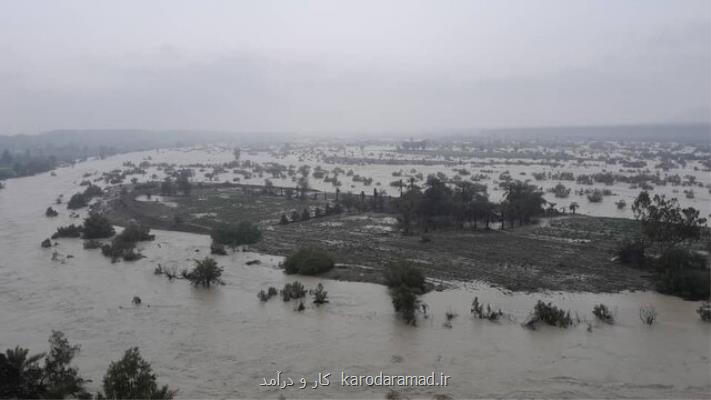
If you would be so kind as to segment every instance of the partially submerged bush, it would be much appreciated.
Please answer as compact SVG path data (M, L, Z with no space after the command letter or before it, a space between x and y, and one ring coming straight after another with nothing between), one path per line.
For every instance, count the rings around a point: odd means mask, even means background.
M385 270L384 275L386 285L390 288L395 288L404 285L419 293L425 292L425 278L421 271L412 264L403 260L398 260L390 263Z
M82 208L88 205L88 199L81 193L77 193L72 196L67 204L67 208L73 210Z
M531 328L535 328L535 324L540 321L548 325L566 328L573 324L573 320L570 315L570 311L565 311L550 303L546 303L540 300L535 305L533 313L531 317L524 325Z
M104 244L101 248L102 254L112 259L112 262L116 262L119 258L125 261L134 261L144 257L135 250L136 243L140 241L147 241L152 240L156 237L150 233L150 228L140 225L134 224L130 224L119 234L112 240L111 244Z
M83 229L83 237L86 239L96 239L109 238L115 234L114 228L107 218L97 213L92 213L84 220Z
M445 313L445 322L443 323L443 327L450 328L451 330L453 321L458 315L458 314L451 310L447 310Z
M657 272L655 278L656 288L659 292L676 295L680 296L688 300L701 300L708 299L711 294L711 271L707 268L705 257L685 249L672 249L665 252L655 263L655 268Z
M479 303L478 297L475 297L472 304L471 313L480 319L487 319L491 321L496 321L503 316L503 312L499 309L498 311L494 311L488 303L484 309L483 303Z
M384 271L384 276L385 282L388 287L395 311L399 313L407 323L416 324L415 313L420 306L417 296L426 292L424 275L412 264L403 260L398 260L390 263Z
M314 298L313 302L318 305L324 304L330 302L327 298L327 291L325 291L323 285L319 282L316 288L312 293L314 297Z
M227 255L226 248L223 244L219 243L217 243L213 241L211 244L210 249L211 254L220 255Z
M600 189L596 189L591 192L592 193L587 194L587 197L590 202L594 203L598 203L602 201L603 199L603 193Z
M286 257L283 266L286 274L316 275L328 271L333 268L335 264L333 259L330 254L321 249L313 247L303 247Z
M269 287L267 291L263 290L263 289L258 293L258 297L262 302L266 302L267 301L278 294L277 288L273 287Z
M171 281L177 278L178 276L177 269L174 267L170 268L164 267L160 264L158 264L158 265L154 270L154 274L157 275L164 275Z
M58 214L58 212L51 207L49 207L46 209L45 216L48 217L56 217Z
M711 302L708 302L708 301L703 303L698 307L696 311L702 321L707 322L711 322Z
M257 242L262 238L262 234L257 226L247 221L244 221L237 224L221 224L213 228L211 235L212 240L216 243L232 247L248 244L253 244Z
M416 292L411 288L405 285L402 285L398 287L390 289L390 293L394 309L399 313L407 323L415 323L416 320L415 316L415 312L419 307L419 301Z
M82 226L71 224L72 225L58 227L56 233L52 234L52 239L63 238L77 238L81 236L83 230Z
M614 324L614 317L606 305L602 304L594 305L593 311L593 315L603 322L610 324Z
M194 286L202 286L208 288L213 284L224 284L221 278L223 268L218 266L217 262L213 258L207 257L202 260L194 260L195 264L194 268L189 272L183 271L183 277L191 281Z
M298 281L293 281L295 282L285 284L284 288L280 292L284 301L289 301L292 299L297 299L305 297L306 293L307 293L302 283Z
M88 240L85 240L83 244L83 248L88 250L101 248L102 244L100 241L92 239Z
M47 238L41 242L41 247L44 248L50 248L52 244L49 238Z
M639 313L641 321L647 325L651 325L655 322L658 315L655 308L652 306L641 306Z
M100 247L103 255L111 258L112 262L115 262L122 258L125 261L135 261L144 257L143 255L136 251L134 242L126 242L113 240L111 244L105 244Z
M150 234L150 228L146 226L137 224L130 224L115 238L121 241L130 242L151 241L155 239L155 235Z
M86 188L83 194L83 195L87 200L87 201L95 197L101 196L103 193L102 189L98 186L90 184Z

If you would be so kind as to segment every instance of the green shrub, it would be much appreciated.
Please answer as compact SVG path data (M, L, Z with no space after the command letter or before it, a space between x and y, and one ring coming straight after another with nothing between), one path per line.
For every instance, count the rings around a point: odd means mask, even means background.
M48 352L33 355L29 355L29 350L18 347L8 349L4 352L0 352L0 398L23 398L53 399L76 398L83 399L92 397L83 387L87 381L80 376L76 367L71 363L80 350L79 346L69 344L63 333L53 330L49 340L50 348Z
M77 209L82 208L88 205L88 199L81 193L77 193L72 196L67 204L67 208L70 209Z
M413 264L403 260L399 260L390 263L385 270L384 275L386 285L390 288L397 288L404 285L414 290L418 293L422 293L425 292L425 280L424 276L420 270L416 268Z
M565 311L549 303L545 303L540 300L535 304L533 315L525 325L532 328L535 328L535 324L540 321L549 325L564 328L571 326L573 322L569 311Z
M389 289L393 306L396 312L398 312L407 323L415 323L415 312L419 306L419 302L417 295L413 289L405 285L402 285L398 287Z
M112 243L101 246L101 253L107 257L111 257L111 262L116 262L119 258L125 261L134 261L144 257L136 251L136 243L141 241L152 240L156 237L150 234L150 229L146 226L130 224L110 242Z
M92 239L90 240L85 240L83 244L83 248L88 250L93 249L97 249L101 248L102 244L101 242L97 240Z
M588 200L593 203L598 203L602 201L603 199L603 192L598 189L595 189L594 191L588 194L587 195Z
M273 287L269 287L267 291L266 292L263 288L258 294L258 298L263 302L267 301L278 294L277 288Z
M600 320L609 324L614 324L614 318L607 306L603 304L599 304L594 306L593 311L593 315Z
M625 239L615 251L615 253L621 263L631 265L635 267L642 268L647 265L647 259L645 255L645 246L639 239L633 240Z
M210 248L211 254L220 255L227 255L226 249L224 245L213 241L211 244Z
M217 262L213 258L207 257L202 260L194 260L195 264L194 268L190 272L184 271L182 276L186 279L190 280L193 285L209 288L211 284L217 283L218 284L224 284L221 278L223 268L218 266Z
M217 243L232 247L248 244L253 244L257 242L262 238L262 234L256 225L246 221L244 221L237 224L221 224L213 228L211 235L212 240Z
M83 237L86 239L94 239L109 238L115 234L115 230L107 218L97 213L92 213L84 220L83 229Z
M648 306L641 306L639 311L639 315L642 322L647 325L653 325L656 320L658 315L656 309L652 306L646 305Z
M122 259L125 261L135 261L144 257L135 250L135 242L116 241L115 238L111 244L105 244L101 246L101 250L103 255L112 259L112 262L116 262L118 259Z
M293 281L295 282L285 284L284 288L280 292L284 301L289 301L292 299L297 299L305 297L307 292L304 288L303 284L298 281Z
M698 307L696 311L702 321L707 322L711 322L711 303L707 301L706 301Z
M73 224L70 225L58 227L56 233L52 234L52 239L61 238L77 238L81 236L83 229L81 226Z
M150 228L146 226L137 224L130 224L114 239L121 241L127 242L131 242L135 243L141 241L151 241L155 239L155 235L150 234Z
M176 391L169 390L168 386L163 386L159 388L156 381L156 376L152 371L151 365L142 358L137 347L135 347L126 351L121 360L111 363L103 379L102 384L103 393L98 398L119 399L172 399Z
M284 269L287 274L292 274L313 275L325 272L333 268L335 264L333 258L326 252L320 249L311 247L304 247L287 256L283 264Z
M317 287L313 292L314 299L313 302L318 305L324 304L329 302L327 298L327 291L325 291L322 284L318 283Z
M668 294L677 295L688 300L705 300L709 298L711 294L711 272L706 266L706 257L684 249L673 249L667 251L656 261L655 266L656 273L655 278L656 288L659 292Z
M82 195L88 200L92 199L90 198L101 196L103 193L102 189L98 186L89 184Z
M503 316L503 312L500 310L496 311L492 310L490 304L486 304L486 309L484 308L483 303L479 303L478 297L475 297L472 304L471 313L480 319L487 319L491 321L496 321Z
M156 237L150 233L150 228L140 225L134 224L130 224L119 234L112 240L111 244L104 244L101 248L103 256L111 257L113 263L120 259L127 261L134 261L144 257L135 250L136 243L140 241L147 241L152 240Z

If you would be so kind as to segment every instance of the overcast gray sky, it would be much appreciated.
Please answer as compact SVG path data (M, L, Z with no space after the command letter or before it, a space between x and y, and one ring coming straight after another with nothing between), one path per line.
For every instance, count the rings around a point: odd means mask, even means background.
M478 127L702 121L711 120L711 0L478 1L279 1L49 1L0 0L0 134L29 133L58 128L117 128L312 131L394 131L452 129Z

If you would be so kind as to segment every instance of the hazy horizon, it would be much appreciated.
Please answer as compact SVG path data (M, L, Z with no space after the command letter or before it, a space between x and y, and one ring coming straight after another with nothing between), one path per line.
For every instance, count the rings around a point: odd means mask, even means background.
M284 132L326 134L330 132L420 132L474 130L492 128L711 122L711 3L703 1L463 2L442 3L410 1L341 3L313 1L295 3L175 2L125 2L110 4L85 1L41 2L5 1L0 7L0 135L33 134L56 129L119 129Z

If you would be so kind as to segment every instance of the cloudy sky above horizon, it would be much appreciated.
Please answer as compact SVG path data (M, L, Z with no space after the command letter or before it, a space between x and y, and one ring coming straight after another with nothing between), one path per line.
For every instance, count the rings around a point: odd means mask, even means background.
M485 127L710 121L711 117L711 4L708 0L474 1L216 1L0 1L0 134L30 133L59 128L117 128L291 131L295 132L424 131Z

